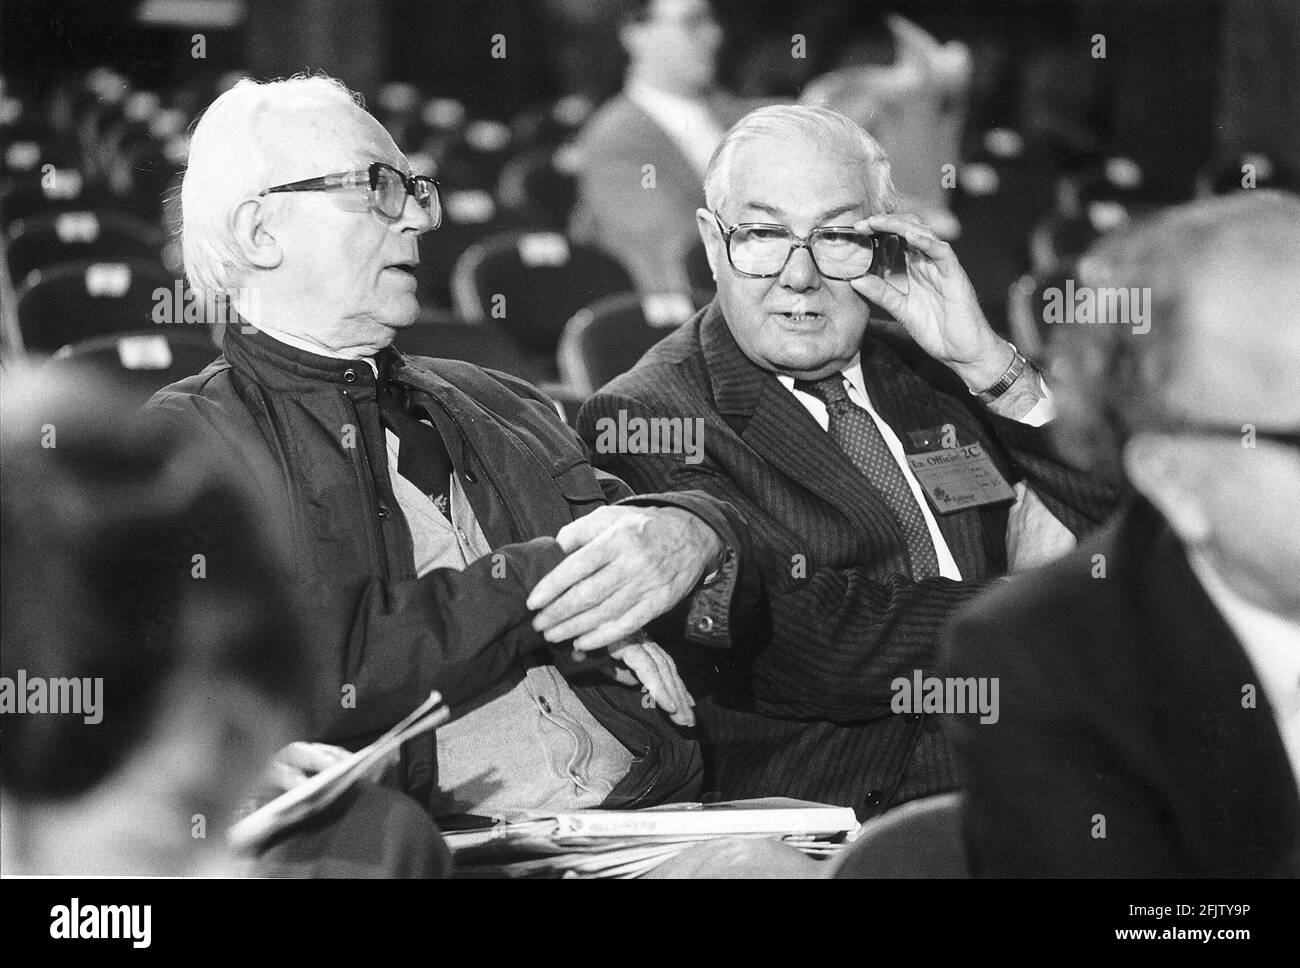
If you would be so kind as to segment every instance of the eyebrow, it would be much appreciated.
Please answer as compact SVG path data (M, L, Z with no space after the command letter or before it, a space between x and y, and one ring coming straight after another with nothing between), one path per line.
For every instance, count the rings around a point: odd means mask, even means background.
M819 225L838 217L859 207L859 203L852 203L839 206L825 211L817 216L814 220ZM754 210L775 218L781 218L781 213L774 207L762 202L752 202L742 206L742 211L746 209Z

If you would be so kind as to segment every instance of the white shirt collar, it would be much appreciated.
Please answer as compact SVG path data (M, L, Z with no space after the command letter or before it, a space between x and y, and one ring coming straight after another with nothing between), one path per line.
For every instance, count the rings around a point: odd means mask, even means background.
M1247 600L1229 586L1202 555L1194 551L1188 551L1189 564L1209 597L1245 650L1260 679L1270 703L1279 717L1289 719L1300 715L1300 624L1266 610Z
M864 378L859 356L855 356L853 363L841 372L841 377L847 380L864 401L870 400L866 391ZM787 390L794 390L795 378L782 374L778 374L777 378Z
M701 98L691 98L657 89L642 81L632 80L625 85L624 94L639 107L665 132L701 176L714 150L725 132L714 116L707 102Z

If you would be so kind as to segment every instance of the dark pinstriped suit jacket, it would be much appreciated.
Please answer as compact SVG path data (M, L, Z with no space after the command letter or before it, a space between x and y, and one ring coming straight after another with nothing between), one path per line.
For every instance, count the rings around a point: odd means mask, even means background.
M579 431L594 451L601 417L703 417L705 458L697 465L671 454L594 453L593 460L641 492L698 487L730 502L747 517L764 585L764 601L733 652L680 657L698 697L706 758L706 786L730 797L786 794L851 806L863 814L956 785L952 757L934 718L892 714L892 680L935 671L941 634L950 617L1006 569L1007 504L936 516L965 580L912 580L901 530L883 500L791 393L740 353L716 301L649 351L635 367L600 390L580 412ZM907 431L955 424L961 441L980 440L1009 481L1024 480L1076 535L1103 520L1116 495L1055 457L1045 431L994 416L983 409L948 371L916 351L908 359L883 343L868 339L861 354L865 381L874 406L906 442Z

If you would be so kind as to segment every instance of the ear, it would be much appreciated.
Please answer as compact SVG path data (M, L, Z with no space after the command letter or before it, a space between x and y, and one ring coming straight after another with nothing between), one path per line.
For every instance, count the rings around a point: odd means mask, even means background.
M698 208L696 212L697 228L703 243L713 278L716 282L723 261L725 261L725 253L721 250L725 244L721 237L717 223L713 214L707 208Z
M267 221L268 210L262 198L249 198L239 205L231 217L231 229L236 245L248 264L258 268L271 269L278 267L283 259L283 251L275 236L271 234Z
M1162 434L1139 432L1126 443L1123 452L1123 462L1126 474L1133 486L1152 502L1187 546L1197 546L1210 538L1210 520L1203 507L1204 493L1197 483L1193 465L1194 457L1181 448L1173 438Z

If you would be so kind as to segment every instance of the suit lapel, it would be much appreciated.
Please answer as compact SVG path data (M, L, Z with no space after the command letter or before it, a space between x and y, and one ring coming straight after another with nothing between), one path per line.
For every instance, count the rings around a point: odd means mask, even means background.
M750 362L736 344L716 300L705 310L700 338L718 410L731 427L766 463L839 510L861 531L879 535L883 527L895 538L894 545L903 550L901 560L906 562L906 540L893 513L848 458L794 396L773 375Z
M670 136L632 99L623 94L626 106L628 126L633 130L626 140L630 143L642 146L647 160L657 165L656 186L678 186L685 196L696 199L696 205L703 205L703 192L702 179Z

